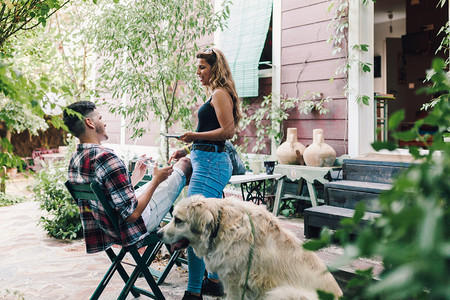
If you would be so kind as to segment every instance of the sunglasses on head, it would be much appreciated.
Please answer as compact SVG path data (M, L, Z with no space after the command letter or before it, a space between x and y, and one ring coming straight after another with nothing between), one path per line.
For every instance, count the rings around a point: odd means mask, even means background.
M209 48L205 50L205 53L211 53L215 56L213 57L216 57L216 53L214 52L213 48Z

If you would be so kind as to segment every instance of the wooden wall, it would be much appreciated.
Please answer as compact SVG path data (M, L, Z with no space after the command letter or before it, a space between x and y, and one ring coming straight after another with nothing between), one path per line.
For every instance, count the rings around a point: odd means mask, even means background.
M320 115L315 111L306 115L297 112L292 113L284 125L284 130L289 127L297 127L299 141L306 146L312 143L312 131L316 128L323 128L326 142L336 150L338 156L347 153L347 100L343 93L345 81L342 77L335 77L334 81L330 81L335 71L343 62L338 55L332 56L333 46L326 41L332 33L332 28L327 29L332 17L332 13L326 13L330 1L318 0L282 0L281 36L281 94L290 97L300 97L308 91L313 92L321 92L324 97L332 97L334 99L325 105L331 111L325 115Z

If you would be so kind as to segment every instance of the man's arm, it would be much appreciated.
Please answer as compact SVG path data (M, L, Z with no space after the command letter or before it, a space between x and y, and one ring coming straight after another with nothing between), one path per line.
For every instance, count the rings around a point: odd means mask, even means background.
M152 180L142 195L137 198L126 166L124 162L112 152L104 152L96 158L96 166L95 164L96 173L101 183L105 188L111 199L111 204L121 217L128 222L135 222L139 217L151 198L158 185L168 177L172 172L172 166L159 169L155 168Z
M164 167L160 169L155 165L152 179L150 183L146 189L137 199L137 205L134 211L126 219L127 222L135 222L141 215L145 208L148 204L154 192L161 182L165 180L172 174L173 170L173 166Z

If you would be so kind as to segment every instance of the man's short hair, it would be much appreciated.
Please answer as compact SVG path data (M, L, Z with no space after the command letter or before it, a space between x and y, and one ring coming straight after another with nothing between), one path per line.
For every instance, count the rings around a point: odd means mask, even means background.
M84 119L92 112L97 108L94 102L88 101L79 101L69 105L65 111L64 109L63 118L64 124L68 127L69 131L77 137L78 137L85 132L85 128ZM80 119L79 115L75 114L67 109L74 111L82 115L84 118Z

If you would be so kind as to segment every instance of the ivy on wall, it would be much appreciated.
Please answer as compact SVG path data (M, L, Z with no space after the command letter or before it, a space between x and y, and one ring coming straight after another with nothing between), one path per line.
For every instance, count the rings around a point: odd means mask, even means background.
M331 0L327 10L328 13L333 12L332 18L328 26L328 28L333 30L333 32L327 40L328 43L333 45L333 49L332 54L335 55L342 52L346 53L343 59L344 61L336 68L334 76L342 75L345 80L344 95L348 97L348 71L353 66L357 66L365 73L370 72L372 67L371 63L358 60L350 59L348 53L349 46L348 41L349 15L349 4L348 0ZM361 52L368 52L370 46L366 44L356 44L349 47L352 49ZM358 104L369 105L370 96L366 95L357 95L356 100ZM373 0L361 0L361 5L366 5L370 1L376 2Z

